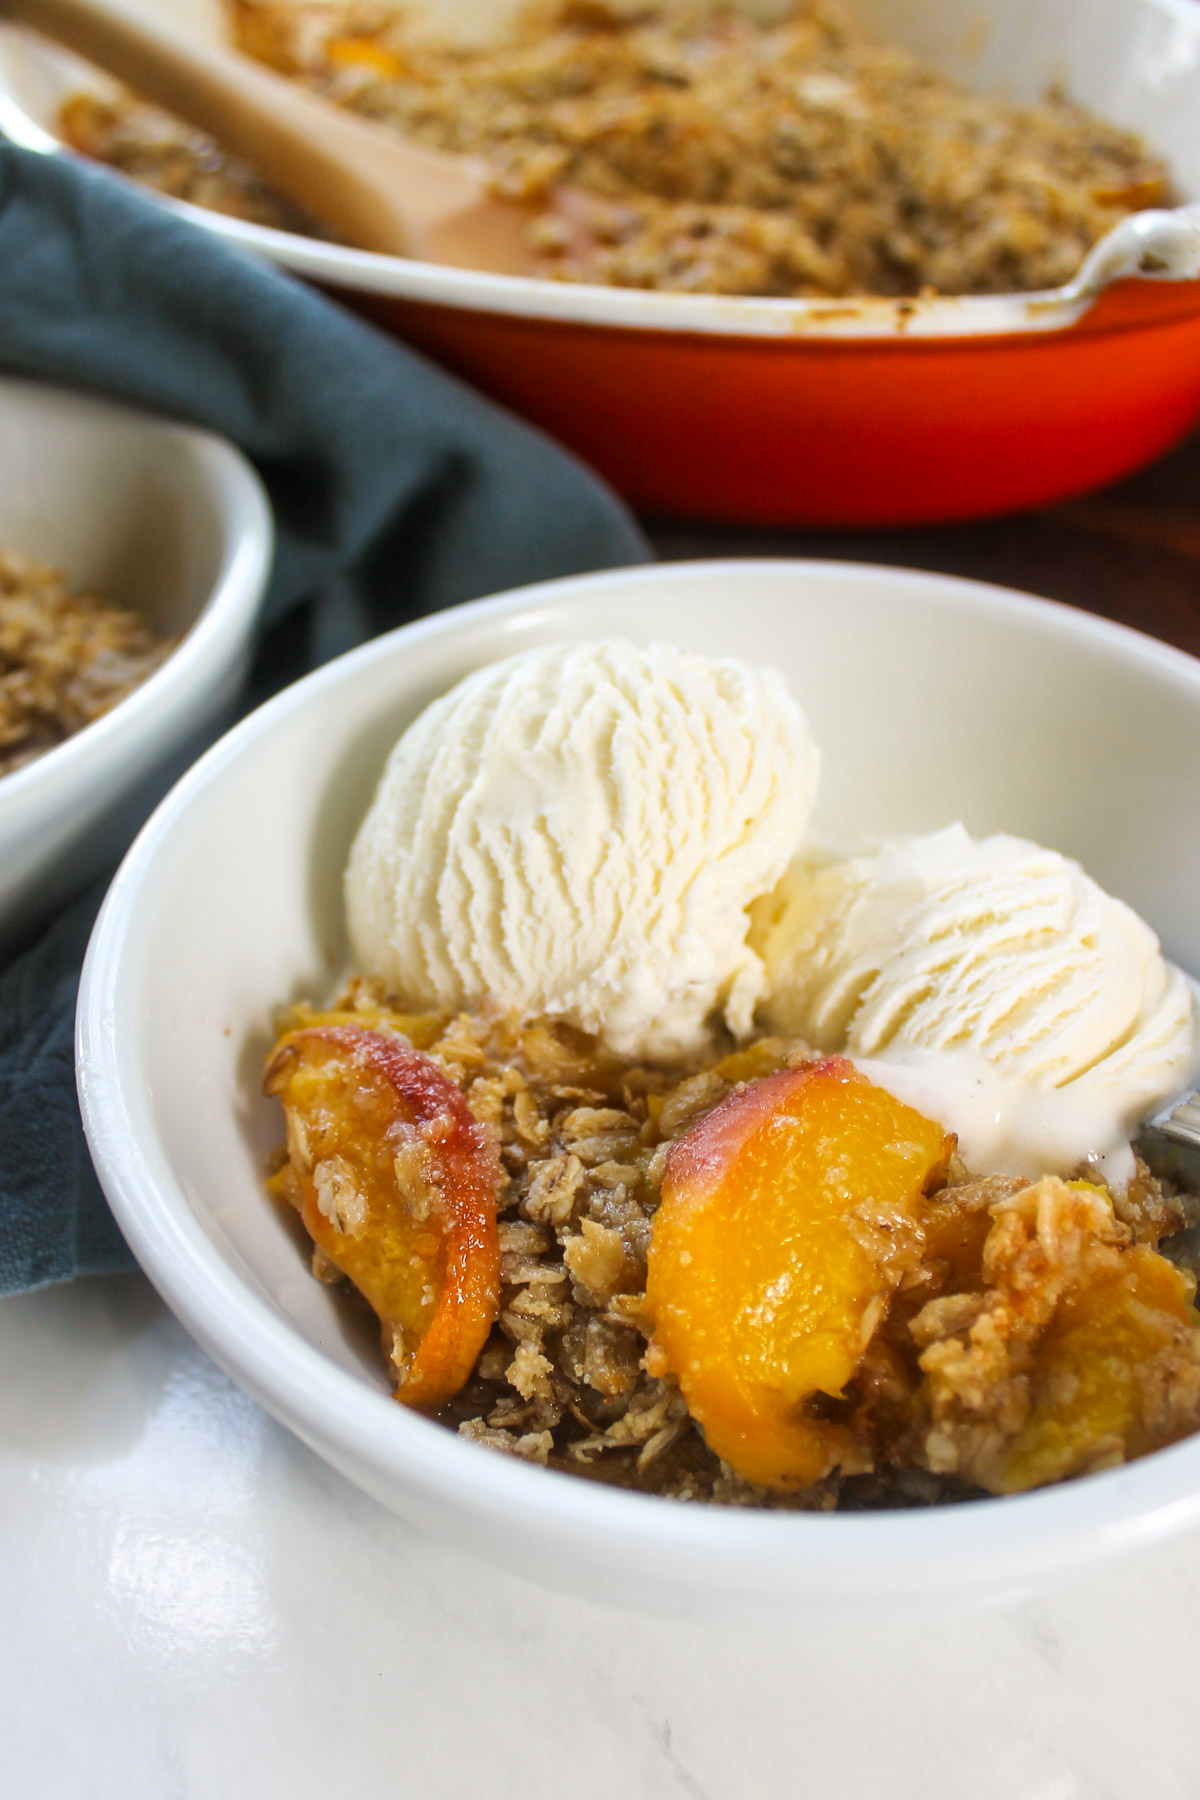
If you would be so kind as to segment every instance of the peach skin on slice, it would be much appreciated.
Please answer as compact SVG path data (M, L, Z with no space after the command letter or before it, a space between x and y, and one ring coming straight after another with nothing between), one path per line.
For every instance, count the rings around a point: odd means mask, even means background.
M397 1037L352 1024L318 1024L283 1036L267 1064L263 1090L282 1099L287 1121L289 1163L275 1180L275 1190L296 1206L310 1235L329 1259L354 1282L380 1318L384 1350L400 1376L396 1399L422 1410L434 1410L454 1395L468 1377L497 1313L500 1261L495 1210L500 1171L497 1147L473 1117L462 1095L430 1059Z
M654 1322L653 1349L675 1375L710 1448L746 1480L780 1490L807 1486L840 1465L861 1468L863 1453L845 1428L814 1415L807 1403L816 1395L838 1396L851 1377L886 1306L889 1280L856 1239L852 1214L864 1203L918 1220L922 1195L947 1160L955 1142L944 1130L869 1082L849 1062L837 1057L763 1078L730 1095L682 1138L668 1155L649 1257L647 1308Z

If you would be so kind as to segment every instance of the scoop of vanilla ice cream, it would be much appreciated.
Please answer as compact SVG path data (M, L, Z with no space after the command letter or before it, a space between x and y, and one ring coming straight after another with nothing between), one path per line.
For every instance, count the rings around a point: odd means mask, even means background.
M819 1048L915 1071L903 1097L928 1103L941 1075L942 1106L932 1110L953 1129L971 1131L967 1102L989 1111L988 1156L1028 1163L1033 1153L1021 1136L1057 1140L1049 1158L1066 1166L1113 1149L1156 1107L1188 1086L1197 1073L1197 1008L1187 977L1165 960L1154 932L1128 906L1106 894L1075 862L1024 840L1002 834L976 842L958 826L887 846L879 854L819 867L794 864L772 896L756 906L751 941L767 967L766 1021L777 1029L803 1033ZM1032 1102L1032 1094L1055 1096L1053 1107Z
M344 883L351 941L359 965L416 1004L461 1006L492 997L524 1016L554 1014L599 1034L621 1054L667 1056L699 1048L715 1006L738 1035L748 1032L763 983L762 965L746 943L749 903L774 886L797 848L814 800L820 759L801 712L775 671L615 639L535 649L475 672L430 706L397 741L351 853Z

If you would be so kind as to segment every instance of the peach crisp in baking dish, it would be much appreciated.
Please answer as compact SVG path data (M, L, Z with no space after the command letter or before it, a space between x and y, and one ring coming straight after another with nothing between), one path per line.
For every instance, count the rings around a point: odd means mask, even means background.
M1189 1237L1200 1202L1183 1180L1155 1176L1131 1147L1143 1121L1197 1078L1199 1036L1195 995L1144 922L1067 859L1016 837L971 838L960 825L849 858L818 850L806 835L821 762L801 711L773 671L615 640L531 650L475 672L426 710L396 742L345 873L356 975L329 1008L294 1007L282 1018L264 1084L282 1103L288 1135L270 1186L304 1221L318 1279L349 1283L376 1313L397 1399L502 1452L640 1491L690 1500L812 1508L882 1506L1012 1493L1125 1462L1200 1429L1200 1331Z
M496 43L470 46L433 41L394 0L231 0L230 20L239 47L338 103L436 150L483 156L493 167L498 190L531 204L531 245L547 278L689 292L787 296L966 294L1046 289L1071 280L1089 249L1130 211L1169 202L1170 178L1164 162L1135 136L1099 120L1058 93L1031 107L971 93L904 51L865 40L830 4L801 4L785 19L766 24L732 8L657 3L631 11L586 0L529 8ZM285 229L313 229L210 141L149 107L76 95L63 108L61 126L69 144L179 198ZM547 200L556 186L572 189L588 252Z

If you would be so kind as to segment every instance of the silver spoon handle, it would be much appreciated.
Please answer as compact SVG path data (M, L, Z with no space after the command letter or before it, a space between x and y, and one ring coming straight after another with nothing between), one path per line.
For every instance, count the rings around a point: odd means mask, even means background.
M1194 1149L1200 1149L1200 1094L1193 1093L1170 1109L1155 1116L1145 1128L1175 1143Z

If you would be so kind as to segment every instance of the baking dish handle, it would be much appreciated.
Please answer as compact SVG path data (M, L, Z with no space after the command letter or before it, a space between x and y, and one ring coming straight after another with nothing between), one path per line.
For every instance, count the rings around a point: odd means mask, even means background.
M1145 210L1128 216L1096 244L1083 263L1075 279L1063 290L1064 298L1092 298L1117 281L1128 279L1171 281L1200 279L1200 204L1168 210Z

